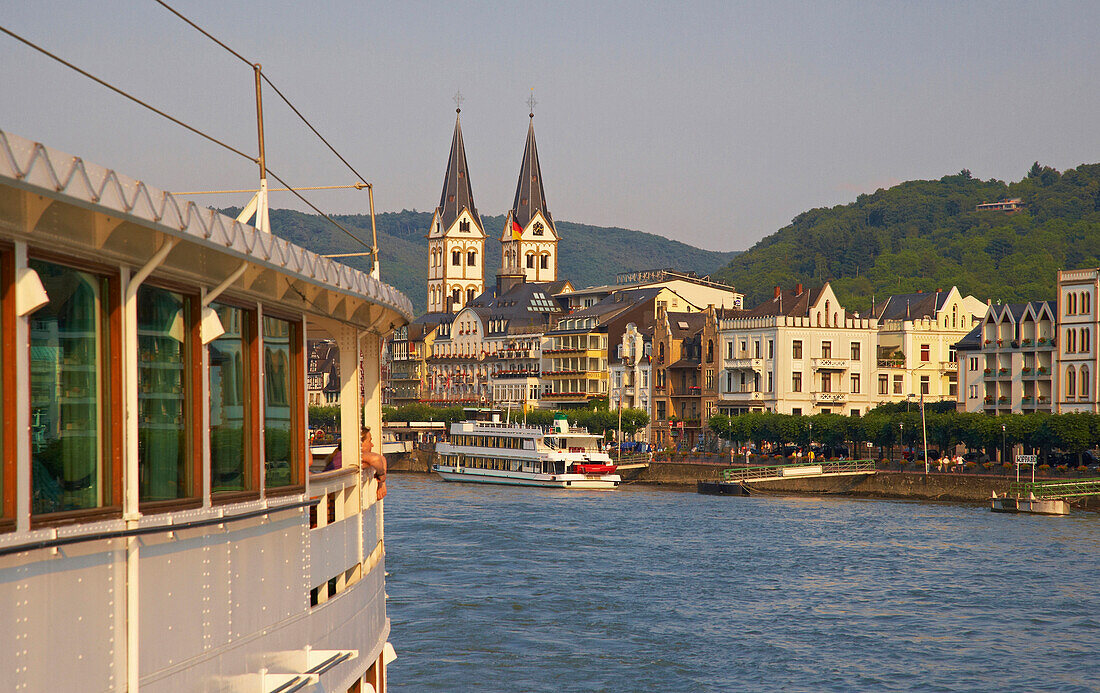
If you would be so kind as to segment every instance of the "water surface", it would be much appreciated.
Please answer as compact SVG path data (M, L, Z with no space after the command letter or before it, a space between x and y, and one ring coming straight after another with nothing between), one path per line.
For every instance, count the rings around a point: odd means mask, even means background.
M631 485L611 492L585 492L447 483L422 475L392 475L385 507L390 633L399 657L390 667L391 691L592 691L875 690L977 691L990 689L1100 691L1100 516L1090 512L1062 518L999 515L977 506L822 497L718 497Z

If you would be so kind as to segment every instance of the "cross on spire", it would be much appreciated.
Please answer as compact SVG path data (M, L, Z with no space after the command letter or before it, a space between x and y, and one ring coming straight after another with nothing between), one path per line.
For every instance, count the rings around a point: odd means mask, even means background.
M538 103L533 94L533 87L531 93L529 97L526 102L529 107L530 111L530 117L533 118L533 112L535 107Z
M454 94L453 99L456 104L456 112L461 113L461 103L465 100L460 91L456 91L455 96Z

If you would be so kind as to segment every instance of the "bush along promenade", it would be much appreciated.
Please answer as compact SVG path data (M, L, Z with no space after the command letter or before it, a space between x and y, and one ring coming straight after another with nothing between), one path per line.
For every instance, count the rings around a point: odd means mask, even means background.
M991 416L980 413L955 412L952 403L937 403L926 408L927 442L930 460L935 464L941 455L951 456L960 444L967 449L962 470L948 460L943 460L942 467L954 471L1002 473L1005 467L1011 468L1015 453L1037 454L1040 462L1038 472L1057 471L1098 464L1093 448L1100 444L1100 415L1088 413L1056 414L1038 413ZM802 416L771 413L753 413L731 416L716 415L709 419L708 426L718 436L765 459L783 459L813 449L827 457L876 457L883 468L905 468L906 460L914 460L923 469L923 443L921 415L917 405L905 412L905 404L880 406L862 417L848 417L836 414Z

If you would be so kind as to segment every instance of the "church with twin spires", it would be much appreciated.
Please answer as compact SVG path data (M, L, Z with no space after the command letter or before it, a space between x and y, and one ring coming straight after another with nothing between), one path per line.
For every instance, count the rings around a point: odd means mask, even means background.
M429 313L455 313L485 291L485 231L474 201L462 135L459 108L439 205L433 215L428 235L428 287L427 307ZM527 282L556 282L558 277L557 236L555 225L547 207L534 132L532 111L513 205L507 214L501 236L502 260L499 276Z

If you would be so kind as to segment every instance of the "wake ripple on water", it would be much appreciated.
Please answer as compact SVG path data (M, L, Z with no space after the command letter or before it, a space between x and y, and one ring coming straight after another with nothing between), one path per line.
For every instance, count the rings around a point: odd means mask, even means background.
M389 671L392 691L572 691L891 690L968 691L993 689L1099 691L1100 602L1096 587L1100 525L1097 517L1011 518L970 506L794 497L721 498L635 487L601 494L448 484L425 476L395 475L385 504L390 633L399 655Z

